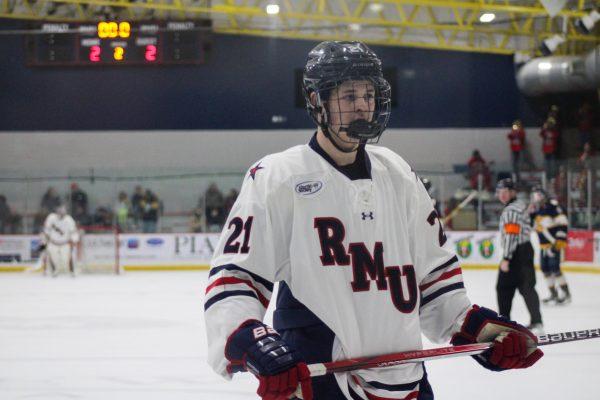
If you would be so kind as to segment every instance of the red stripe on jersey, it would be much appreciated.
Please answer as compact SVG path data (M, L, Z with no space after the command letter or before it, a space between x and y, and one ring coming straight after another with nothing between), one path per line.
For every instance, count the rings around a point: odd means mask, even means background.
M414 391L410 393L405 397L401 399L395 398L390 398L378 396L370 393L365 390L356 376L352 376L353 381L359 386L363 387L363 390L369 400L413 400L417 398L419 394L419 391Z
M253 285L252 281L238 278L234 277L223 277L216 280L207 287L205 293L206 294L215 287L224 285L229 284L234 284L243 283L245 284L255 291L262 305L267 308L269 304L269 300Z
M454 276L462 274L462 271L460 267L459 267L455 269L444 273L437 279L429 283L418 286L422 292L436 283L450 278Z

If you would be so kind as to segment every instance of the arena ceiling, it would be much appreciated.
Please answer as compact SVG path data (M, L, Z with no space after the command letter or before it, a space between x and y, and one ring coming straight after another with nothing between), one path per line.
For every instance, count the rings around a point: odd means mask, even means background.
M500 54L522 53L526 56L539 55L539 48L543 40L559 35L566 40L556 50L556 54L580 54L600 45L600 22L589 35L580 34L575 27L575 21L589 14L591 10L599 6L599 0L567 0L565 5L556 15L550 16L540 0L381 0L375 1L351 0L102 0L0 0L0 18L70 22L74 21L127 20L161 20L210 19L214 33L314 40L361 40L372 44ZM493 21L482 22L483 14L493 14ZM544 0L555 3L561 0Z

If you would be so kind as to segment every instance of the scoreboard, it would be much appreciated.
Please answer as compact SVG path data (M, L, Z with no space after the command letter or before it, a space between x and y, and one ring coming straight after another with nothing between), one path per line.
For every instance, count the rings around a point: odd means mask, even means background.
M45 22L32 25L33 34L26 37L26 57L28 65L35 66L151 65L178 64L200 64L205 62L210 45L210 20L198 21L158 21L140 22L118 21L101 21L97 23L56 23Z

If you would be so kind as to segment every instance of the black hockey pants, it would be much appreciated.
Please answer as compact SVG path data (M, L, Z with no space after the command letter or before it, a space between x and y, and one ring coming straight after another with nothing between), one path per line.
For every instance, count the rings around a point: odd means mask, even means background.
M499 270L497 285L497 296L499 313L505 317L510 318L512 303L517 288L525 300L526 305L531 317L531 324L542 323L542 319L540 311L540 303L538 295L535 289L536 279L533 262L534 256L533 246L528 242L518 246L509 264L509 272L506 273Z

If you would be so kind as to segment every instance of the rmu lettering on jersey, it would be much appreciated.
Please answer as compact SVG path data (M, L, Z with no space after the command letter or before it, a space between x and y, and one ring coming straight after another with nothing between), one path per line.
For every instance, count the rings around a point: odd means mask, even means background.
M327 218L314 218L314 227L318 234L321 247L321 253L320 258L323 266L352 266L353 280L350 284L354 292L371 291L371 282L375 281L377 290L389 290L393 304L400 311L404 313L411 313L416 306L418 295L415 271L413 265L393 266L384 266L384 247L382 242L375 242L372 253L363 242L354 242L349 244L347 252L344 247L343 242L345 235L345 229L343 223L337 218L331 217ZM406 282L402 286L402 280Z

